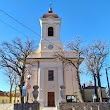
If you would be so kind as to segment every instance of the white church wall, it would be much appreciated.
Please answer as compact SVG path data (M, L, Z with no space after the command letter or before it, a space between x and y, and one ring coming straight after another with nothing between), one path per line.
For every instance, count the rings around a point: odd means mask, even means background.
M74 92L77 92L78 89L77 88L76 75L76 70L74 66L70 65L66 67L65 70L65 79L66 91L66 95L73 95Z

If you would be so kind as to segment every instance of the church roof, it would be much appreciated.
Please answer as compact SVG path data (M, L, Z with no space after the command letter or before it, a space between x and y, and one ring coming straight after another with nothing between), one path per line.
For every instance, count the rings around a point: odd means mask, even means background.
M57 14L53 13L52 8L49 8L49 9L48 13L44 14L43 17L44 18L50 17L51 16L55 18L59 18Z
M95 89L95 87L96 86L88 86L83 89ZM103 89L105 89L105 87L100 87ZM96 87L97 89L98 87L99 86Z

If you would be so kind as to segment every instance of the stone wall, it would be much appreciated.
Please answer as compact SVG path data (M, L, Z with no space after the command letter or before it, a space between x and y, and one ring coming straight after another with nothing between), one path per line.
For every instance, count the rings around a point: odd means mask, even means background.
M60 103L60 110L110 110L110 103L95 103L90 102L86 103Z
M0 110L14 110L14 104L0 104Z
M0 110L40 110L40 107L39 109L40 105L39 103L27 103L25 104L0 104Z

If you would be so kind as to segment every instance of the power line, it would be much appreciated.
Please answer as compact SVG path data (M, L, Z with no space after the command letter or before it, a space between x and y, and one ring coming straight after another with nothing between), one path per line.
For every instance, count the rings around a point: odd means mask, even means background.
M27 37L27 35L26 35L22 32L12 26L5 22L1 20L0 21L1 22L6 25L18 32L22 34Z
M34 31L33 30L22 23L20 22L16 19L4 11L0 9L0 11L15 21L21 25L35 34L39 36L41 36L39 34Z
M40 37L42 36L40 35L36 32L34 31L30 28L25 25L13 17L4 11L0 9L0 11L15 21L21 25L35 34ZM15 28L8 24L2 21L1 22L7 25L17 31L21 33L26 36L26 35ZM58 49L59 49L62 50L60 49L62 48L57 45L51 42L45 38L44 38L46 41L58 47Z

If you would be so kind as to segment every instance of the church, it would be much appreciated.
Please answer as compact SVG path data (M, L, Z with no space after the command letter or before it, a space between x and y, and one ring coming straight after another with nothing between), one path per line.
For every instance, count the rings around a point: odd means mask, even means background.
M61 93L60 95L61 86L63 85L65 88L65 97L70 95L70 96L78 92L77 82L75 76L76 78L76 71L75 67L71 65L67 65L61 60L55 57L55 54L64 52L63 53L62 55L63 55L67 58L75 62L76 55L72 52L71 51L67 51L63 48L62 43L60 37L61 17L60 19L59 16L53 12L52 8L49 8L48 12L41 17L40 19L41 33L41 37L38 49L29 56L27 60L31 65L30 66L27 62L28 73L27 74L31 76L29 80L27 78L25 79L27 83L31 86L28 90L28 99L30 103L33 99L32 94L34 84L39 86L38 92L38 96L37 100L40 104L40 106L45 107L56 107L62 100Z

